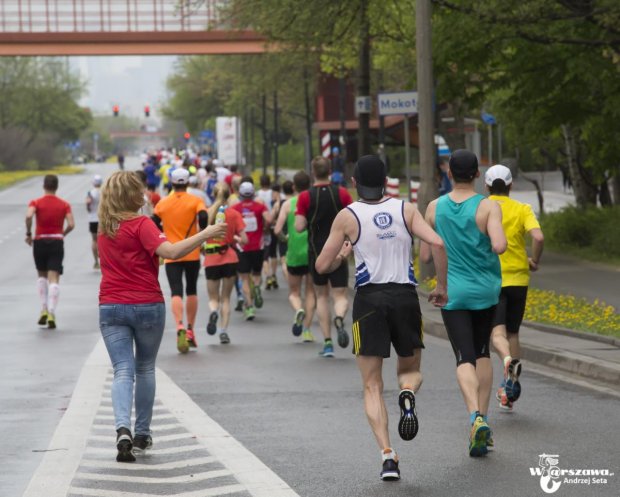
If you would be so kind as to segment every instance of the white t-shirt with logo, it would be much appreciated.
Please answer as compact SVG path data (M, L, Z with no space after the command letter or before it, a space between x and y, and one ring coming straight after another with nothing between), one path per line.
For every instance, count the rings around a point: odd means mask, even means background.
M87 196L91 199L91 203L89 204L88 219L89 223L96 223L99 221L98 216L98 208L100 200L100 188L93 188L88 192Z

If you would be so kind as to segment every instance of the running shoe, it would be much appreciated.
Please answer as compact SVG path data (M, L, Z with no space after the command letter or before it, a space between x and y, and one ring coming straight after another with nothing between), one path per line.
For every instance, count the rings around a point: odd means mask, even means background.
M253 306L248 306L250 307L246 307L244 311L244 316L246 321L250 321L254 319L255 317L255 310Z
M415 408L415 400L414 391L407 389L402 389L399 395L399 403L401 414L398 429L399 434L402 439L408 441L413 439L417 434L419 426Z
M272 278L272 289L278 289L279 287L277 279L278 278L274 275Z
M489 436L492 434L489 425L484 420L482 416L477 416L472 426L470 434L469 453L470 457L480 457L486 455L488 451L487 445Z
M186 330L184 329L180 329L178 330L177 331L177 348L180 353L184 354L188 352L189 350L189 345L186 334Z
M256 308L262 308L263 304L263 298L261 292L260 286L254 286L253 291L253 298L254 304Z
M521 363L519 359L512 359L510 363L507 366L507 373L505 381L505 390L506 396L510 402L514 402L520 397L521 391L521 386L519 381L519 377L521 373L522 367Z
M153 443L151 435L140 435L136 434L134 438L133 443L133 450L134 454L141 453L146 450L152 448Z
M336 328L337 332L337 340L340 347L345 348L349 345L349 336L345 329L344 330L344 325L343 318L339 316L334 318L334 324Z
M38 325L43 326L47 324L48 318L48 313L46 310L42 310L38 321Z
M396 481L400 479L399 463L394 452L390 450L390 452L382 454L383 460L382 470L380 476L383 481Z
M209 319L206 330L209 335L213 335L217 332L217 328L218 314L216 311L212 311L209 317Z
M228 344L230 343L230 339L228 334L225 332L221 332L219 335L220 343L223 344Z
M497 391L496 394L496 398L499 403L499 407L503 410L508 411L512 411L513 407L513 404L508 398L505 391L505 389L502 385Z
M298 309L295 314L295 317L294 322L292 328L292 332L294 336L298 336L302 333L303 329L303 321L305 317L305 313L304 309Z
M47 319L47 325L48 329L55 329L56 327L55 317L53 314L49 313L48 312Z
M126 428L122 427L117 430L117 451L116 462L134 462L136 459L132 452L133 445L133 441L130 430Z
M190 347L195 348L197 348L197 344L193 330L188 326L188 328L186 331L186 335L187 341Z
M244 307L244 300L242 299L238 299L237 302L235 309L235 311L243 311Z
M334 357L334 352L333 345L331 341L327 342L325 342L323 349L319 354L320 356L328 358Z
M273 287L273 278L272 276L268 276L266 279L266 284L265 289L267 290L271 290Z
M315 341L314 335L312 333L310 329L304 329L302 333L302 341L305 343L310 343Z

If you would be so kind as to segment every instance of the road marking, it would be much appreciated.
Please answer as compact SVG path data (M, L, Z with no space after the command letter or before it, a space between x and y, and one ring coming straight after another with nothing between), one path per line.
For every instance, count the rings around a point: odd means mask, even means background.
M143 493L139 494L131 492L124 492L116 490L102 490L78 487L71 487L69 490L69 496L92 497L161 497L162 494L149 494ZM237 484L224 486L189 492L175 493L173 497L216 497L245 491L244 486Z
M154 430L158 434L162 432L181 428L185 428L179 423L170 423L168 424L157 424L154 426L152 426L153 432ZM91 427L94 429L101 430L106 430L110 431L111 429L110 424L95 424ZM161 436L157 436L158 441L161 440ZM111 415L110 419L112 420L115 418ZM111 436L114 437L113 433ZM172 414L172 416L176 419Z
M131 483L145 483L152 484L159 483L174 484L195 483L211 479L232 475L230 470L225 469L223 470L215 470L195 473L171 477L141 477L133 475L124 476L113 474L88 473L80 472L76 473L75 478L82 480L107 481ZM150 468L157 470L162 469L157 466Z
M150 464L132 463L121 466L115 461L92 460L84 459L80 462L80 467L89 468L120 469L132 471L151 470L164 470L186 468L209 464L217 462L215 458L211 456L205 457L193 457L190 459L180 460L164 463ZM147 455L150 451L150 448L147 452Z
M191 440L196 438L190 433L185 432L185 433L165 435L156 437L158 443L165 442L175 441L180 440ZM90 435L88 438L91 440L101 441L108 442L113 446L116 438L112 435Z
M192 452L201 450L204 451L204 446L199 444L195 444L188 446L180 446L165 448L155 448L149 449L149 454L154 455L165 455L182 454L188 452ZM109 447L92 447L90 446L85 448L84 452L87 454L96 454L110 456L114 455L113 449Z
M167 413L165 414L161 414L153 415L152 419L155 421L166 420L177 420L176 416L172 414ZM110 420L114 421L115 418L113 414L97 414L94 419L100 421L105 421ZM110 425L107 425L107 428L110 428Z

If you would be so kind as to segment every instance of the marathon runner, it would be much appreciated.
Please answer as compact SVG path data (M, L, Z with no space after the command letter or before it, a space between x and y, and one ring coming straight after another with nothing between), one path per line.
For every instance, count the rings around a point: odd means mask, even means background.
M340 186L331 185L329 179L331 167L329 159L317 155L312 161L312 169L314 176L314 183L312 187L299 195L297 203L295 225L296 231L301 232L308 229L309 251L309 265L317 296L317 313L324 338L324 345L320 355L324 357L334 357L330 320L330 288L333 296L335 316L334 321L338 337L338 344L344 348L349 344L349 337L344 328L344 318L348 309L348 264L343 264L338 266L336 270L328 274L319 274L315 268L315 263L327 239L333 221L340 210L352 203L352 199L348 191Z
M472 152L459 148L449 158L449 173L454 185L453 191L431 202L427 208L426 219L437 231L444 241L448 256L448 302L441 311L443 320L455 355L457 366L456 375L469 415L470 426L469 455L475 457L486 455L489 445L493 444L487 416L492 384L492 365L490 359L489 344L495 310L498 301L501 285L501 269L498 255L506 251L506 240L502 226L502 213L498 204L475 192L474 183L479 174L477 157ZM427 262L432 258L427 243L421 243L420 260Z
M543 250L544 240L543 233L530 205L521 203L509 197L512 184L512 177L510 169L502 165L495 165L486 171L485 182L490 194L489 199L499 202L502 212L502 223L507 239L507 249L500 257L502 276L502 286L494 318L491 340L500 358L503 362L504 378L497 392L496 397L501 408L510 411L522 392L519 378L522 368L520 360L519 330L525 311L530 272L538 269ZM526 232L532 239L532 256L528 259L525 237Z
M56 328L56 310L60 294L59 280L63 272L64 244L64 237L74 229L75 223L70 204L56 195L59 181L57 175L45 175L43 182L44 195L30 202L27 210L25 222L26 226L26 243L33 248L33 254L38 275L37 288L41 304L41 311L38 324L42 326L46 325L50 329ZM36 227L34 241L32 235L32 217L36 217Z
M398 356L397 374L400 391L398 400L401 412L398 430L403 440L412 440L418 432L418 422L415 406L415 395L422 383L420 364L423 345L422 319L412 261L413 235L431 244L436 267L438 284L428 298L439 308L447 302L446 285L447 260L442 240L428 225L414 205L384 195L387 173L384 163L376 155L368 155L359 159L355 168L353 182L360 200L351 204L337 215L332 225L329 236L316 262L316 268L319 273L326 274L345 264L350 252L354 251L356 270L356 293L353 308L353 352L364 383L364 402L367 417L381 451L382 465L381 478L385 481L400 479L399 459L389 440L387 408L384 403L382 369L383 359L389 357L392 344Z
M94 259L93 269L100 269L97 243L98 221L98 210L100 195L100 188L102 184L102 177L99 175L95 175L92 182L93 188L87 193L86 202L86 208L88 213L89 227L89 231L91 234L92 239L91 246Z
M171 289L171 308L177 328L177 347L180 353L186 353L190 347L197 347L194 328L198 305L197 292L197 281L200 269L200 250L196 248L183 257L176 260L165 260L166 273ZM161 200L156 206L152 217L154 221L172 243L188 238L197 233L196 218L201 229L207 227L208 219L206 207L201 199L188 194L186 190L189 182L189 172L183 168L177 168L171 174L173 193ZM184 323L183 280L185 275L186 311L186 327Z
M302 170L294 174L293 181L294 189L297 194L286 200L282 205L274 231L275 236L279 238L284 236L287 241L286 259L287 267L287 275L289 286L289 302L295 312L292 328L293 335L297 336L301 334L303 342L314 342L314 337L311 330L311 326L316 304L316 297L314 287L309 273L308 258L308 230L298 233L295 228L295 215L298 197L301 192L308 190L310 183L310 176ZM302 305L302 286L305 286L305 297ZM283 235L285 226L288 235Z

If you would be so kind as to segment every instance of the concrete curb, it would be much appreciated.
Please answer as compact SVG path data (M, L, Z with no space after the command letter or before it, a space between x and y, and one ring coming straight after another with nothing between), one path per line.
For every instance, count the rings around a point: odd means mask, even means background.
M620 339L613 337L594 333L590 333L564 328L537 322L523 321L524 326L545 332L588 340L609 344L620 348Z

